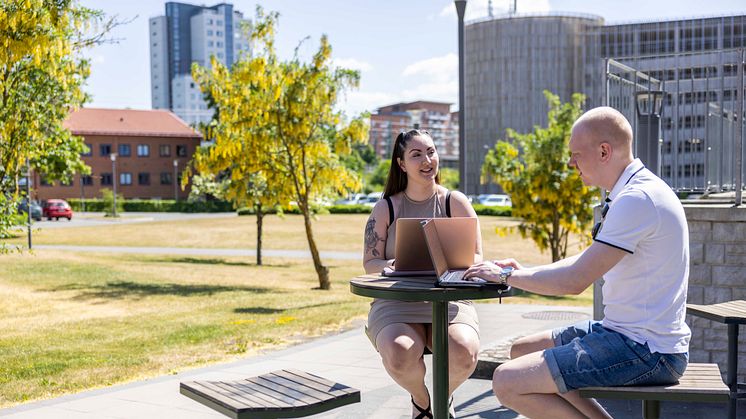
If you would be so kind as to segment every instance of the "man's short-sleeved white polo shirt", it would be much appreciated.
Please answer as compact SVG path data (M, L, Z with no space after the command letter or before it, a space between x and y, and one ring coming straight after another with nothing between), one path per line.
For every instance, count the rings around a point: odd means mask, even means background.
M609 194L609 207L600 229L594 240L625 251L627 255L604 276L603 301L605 305L603 326L621 333L639 343L647 343L652 352L667 353L687 353L691 332L685 321L685 307L688 283L689 259L688 229L684 211L679 199L667 184L644 167L640 159L635 159L624 171Z

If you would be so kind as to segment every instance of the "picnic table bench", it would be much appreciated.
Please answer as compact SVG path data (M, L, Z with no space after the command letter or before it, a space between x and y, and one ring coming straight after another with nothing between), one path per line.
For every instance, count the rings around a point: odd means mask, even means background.
M255 418L289 418L306 416L319 413L349 404L360 402L360 391L306 372L293 369L285 369L241 380L225 381L193 381L180 383L180 393L221 413L234 419Z
M685 373L676 384L656 386L590 387L579 389L580 396L588 398L642 400L643 418L648 419L658 419L660 415L660 401L714 402L728 402L730 390L723 381L718 365L712 364L690 363Z

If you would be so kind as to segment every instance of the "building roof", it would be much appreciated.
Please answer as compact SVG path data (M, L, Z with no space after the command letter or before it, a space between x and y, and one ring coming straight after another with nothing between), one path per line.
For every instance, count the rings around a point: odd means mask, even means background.
M71 130L74 135L128 136L163 137L202 138L200 134L195 131L181 119L168 110L144 110L116 109L82 108L71 113L64 123L65 127Z

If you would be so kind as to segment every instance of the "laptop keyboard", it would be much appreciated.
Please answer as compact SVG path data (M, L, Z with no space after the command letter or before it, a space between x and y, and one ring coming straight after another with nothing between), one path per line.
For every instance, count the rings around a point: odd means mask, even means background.
M466 271L461 270L463 271L449 271L445 276L445 281L449 282L458 281L462 280L464 275Z

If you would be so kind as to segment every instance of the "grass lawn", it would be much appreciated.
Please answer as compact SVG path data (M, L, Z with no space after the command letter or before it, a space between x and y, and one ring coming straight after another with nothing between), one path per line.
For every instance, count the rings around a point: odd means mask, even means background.
M160 375L250 355L262 350L300 342L307 338L345 329L365 318L370 299L351 295L346 281L363 271L358 261L323 261L331 267L332 291L312 290L319 284L311 263L301 259L265 258L265 266L257 267L252 258L223 258L71 252L39 250L32 253L1 255L0 271L0 367L0 408L29 401ZM247 217L161 222L96 227L51 229L35 234L35 243L92 245L253 248L255 243L255 218ZM362 251L362 234L366 215L323 215L314 225L320 249ZM531 264L548 262L549 255L541 255L531 243L514 235L498 238L493 228L516 222L495 217L481 217L487 258L520 255L519 259ZM265 226L266 249L307 249L300 216L268 217ZM532 296L508 298L505 303L592 304L590 289L580 296L560 299Z

